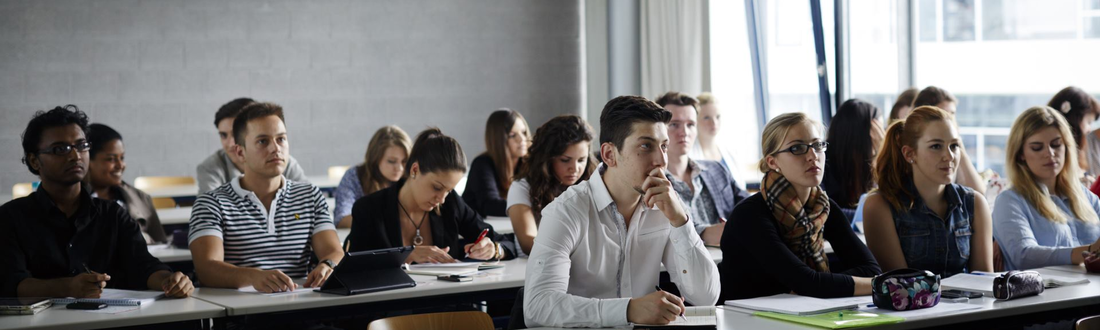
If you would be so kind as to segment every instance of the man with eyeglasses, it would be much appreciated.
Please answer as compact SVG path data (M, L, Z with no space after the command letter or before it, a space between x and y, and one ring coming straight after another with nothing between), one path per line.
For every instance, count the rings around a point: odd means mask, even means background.
M706 245L719 246L727 219L731 220L734 206L742 200L748 198L749 194L740 188L726 168L716 161L691 159L689 155L696 140L697 132L698 101L691 96L677 92L668 92L657 99L656 103L672 113L672 119L667 126L670 143L668 147L668 163L665 175L671 182L678 195L687 205L692 216L693 226Z
M158 290L173 298L189 297L194 288L188 277L171 269L149 254L139 226L118 203L92 198L81 184L87 171L89 143L85 136L89 120L76 106L68 105L45 112L39 111L29 123L23 135L24 161L31 173L39 176L41 183L37 191L0 206L0 297L61 297L98 298L105 287L134 290Z

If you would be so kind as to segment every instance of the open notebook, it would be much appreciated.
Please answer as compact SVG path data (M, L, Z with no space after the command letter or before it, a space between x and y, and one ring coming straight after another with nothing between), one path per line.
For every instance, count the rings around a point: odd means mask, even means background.
M716 306L692 306L685 309L683 317L679 317L675 320L666 325L655 325L635 324L633 329L674 329L678 328L695 329L716 329L717 325Z

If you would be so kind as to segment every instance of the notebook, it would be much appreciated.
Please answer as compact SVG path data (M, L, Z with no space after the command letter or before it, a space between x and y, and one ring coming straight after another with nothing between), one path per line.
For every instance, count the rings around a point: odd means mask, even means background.
M104 289L100 298L56 298L50 300L55 304L61 305L76 302L83 302L104 303L113 306L138 306L147 305L164 296L163 291L140 291L113 289Z
M828 312L858 308L859 304L848 301L832 301L824 299L788 294L779 294L771 296L737 300L727 300L725 305L756 311L770 312L793 315L806 315L819 314Z
M665 325L657 325L635 324L634 330L645 329L716 329L717 325L716 306L693 306L685 308L683 317L679 317L675 320Z
M1058 276L1050 275L1042 275L1043 281L1045 288L1055 288L1060 287L1086 284L1090 282L1088 278L1074 278Z
M480 262L458 262L454 263L430 263L409 265L406 271L407 274L416 275L427 275L431 276L444 275L467 275L475 273L478 271L481 264Z
M989 296L993 296L993 280L1000 275L994 274L969 274L961 273L941 280L941 289L946 290L950 289L974 292L980 292Z
M0 315L31 315L36 314L48 308L53 304L49 298L31 298L0 298Z
M752 314L755 316L764 317L820 327L830 329L838 329L873 326L876 325L898 323L906 320L902 317L859 311L840 310L842 311L833 311L819 314L802 316L769 312L756 312Z

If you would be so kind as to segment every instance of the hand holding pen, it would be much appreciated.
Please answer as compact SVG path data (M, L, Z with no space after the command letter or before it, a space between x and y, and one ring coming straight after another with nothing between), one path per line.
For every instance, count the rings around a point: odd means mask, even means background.
M110 275L97 273L91 270L86 264L82 264L84 269L84 273L73 276L69 282L69 296L76 298L99 298L107 282L111 279Z

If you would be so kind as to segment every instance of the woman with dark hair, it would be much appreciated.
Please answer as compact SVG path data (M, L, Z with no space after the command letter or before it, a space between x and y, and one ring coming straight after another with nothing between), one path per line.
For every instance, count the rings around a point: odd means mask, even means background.
M364 162L347 170L334 193L335 197L334 219L338 228L350 228L352 220L351 212L353 204L360 198L390 186L394 182L398 181L404 173L404 164L411 148L411 143L407 134L397 126L390 125L380 128L374 135L368 145Z
M349 238L349 251L353 252L404 246L414 246L414 250L405 262L415 263L454 262L465 257L479 260L500 259L509 259L515 256L514 244L500 244L503 236L498 234L472 209L459 198L451 193L466 172L466 157L457 141L435 128L429 128L419 134L406 162L404 178L389 187L362 198L354 204L352 212L354 220ZM471 244L485 230L489 230L488 235L476 244ZM460 234L469 244L459 240Z
M1070 86L1063 89L1054 95L1047 105L1061 114L1068 123L1070 131L1078 149L1079 166L1083 173L1095 177L1100 171L1100 144L1095 132L1086 137L1088 131L1093 122L1097 120L1100 115L1100 109L1095 98L1078 87ZM1087 186L1093 182L1086 182Z
M533 143L508 193L507 210L512 223L514 232L523 252L529 254L533 245L541 215L541 210L570 186L588 179L595 167L595 160L590 158L589 146L594 137L591 127L580 117L572 115L563 115L552 119L537 129Z
M912 109L913 102L920 90L911 87L902 92L897 98L896 101L892 107L889 116L889 124L899 120L904 120Z
M87 138L91 146L89 151L88 174L84 181L93 197L116 202L125 208L133 219L137 221L147 244L166 243L168 239L160 222L151 196L124 181L122 176L126 168L125 157L125 150L122 137L118 132L108 126L96 123L89 125L89 130Z
M527 155L531 139L528 129L528 125L523 116L516 111L509 109L500 109L490 115L486 125L485 136L486 151L474 159L470 167L470 172L462 197L465 202L482 216L507 216L506 209L506 197L513 180L513 176L523 156Z
M821 186L832 199L839 204L842 212L850 219L855 219L855 212L861 197L874 187L873 167L874 159L881 145L884 134L880 121L879 109L870 103L857 99L850 99L841 105L830 123L827 134L827 140L831 147L826 152L825 172Z

